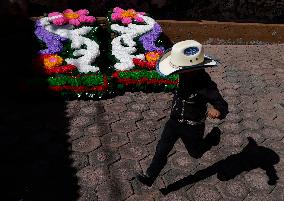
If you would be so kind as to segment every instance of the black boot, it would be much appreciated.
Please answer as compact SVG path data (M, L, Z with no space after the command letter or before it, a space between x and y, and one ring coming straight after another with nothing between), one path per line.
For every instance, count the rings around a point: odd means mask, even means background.
M214 127L211 131L205 138L206 143L212 145L210 146L215 146L219 144L220 141L221 131L218 127Z
M141 173L138 173L136 177L138 180L139 181L145 185L148 185L146 186L151 187L155 180L155 178L149 176L149 175Z

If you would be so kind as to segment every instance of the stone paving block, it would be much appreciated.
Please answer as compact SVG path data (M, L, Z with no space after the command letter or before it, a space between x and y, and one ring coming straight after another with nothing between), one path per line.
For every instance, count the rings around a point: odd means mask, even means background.
M89 162L87 154L76 152L72 152L71 156L70 157L72 160L72 167L74 167L78 170L80 170L89 165Z
M103 105L95 103L88 105L81 108L80 109L80 113L82 113L84 115L88 115L92 116L93 115L97 115L101 113L105 112L104 107Z
M123 200L120 189L112 182L109 182L108 180L98 186L97 191L98 201L103 201L107 200L110 201Z
M158 189L165 187L163 181L159 176L155 181L151 187L149 187L145 185L140 182L135 178L135 179L131 181L131 184L133 188L135 194L140 196L144 198L145 193L150 195L149 197L147 196L145 197L156 198L159 193Z
M261 133L260 131L253 131L249 130L245 130L241 132L240 135L240 136L247 137L245 138L250 137L251 137L258 143L262 143L265 139Z
M149 104L155 99L156 95L155 93L146 93L140 92L142 93L137 94L136 98L135 96L135 101L139 103Z
M244 175L244 176L246 183L246 184L250 190L251 191L259 191L264 192L268 194L273 190L274 186L269 185L267 182L268 182L268 178L265 172L266 171L262 171L252 170Z
M123 103L114 103L110 104L105 107L105 111L108 113L114 113L116 114L121 113L127 110L127 108L125 104Z
M241 181L234 179L235 180L226 181L217 183L216 186L216 187L219 191L223 197L235 198L238 200L242 200L248 195L249 191L244 183Z
M246 144L246 141L244 137L242 135L238 134L228 134L221 137L221 139L220 144L217 146L233 147L231 146L241 147L245 142Z
M118 114L108 113L102 113L98 115L97 114L94 118L93 116L94 123L106 123L108 124L118 121L120 118Z
M163 110L155 109L150 109L148 110L143 112L142 114L145 120L146 119L152 119L154 120L162 118L166 116L165 112Z
M168 101L162 100L164 101L157 100L155 99L149 106L153 109L161 109L163 110L169 108L171 105L171 101L173 100L166 100Z
M188 196L192 196L195 201L217 201L222 198L222 197L220 193L214 186L208 185L195 185L187 191Z
M72 127L80 127L90 125L92 123L92 119L88 117L84 116L77 116L73 118L70 121L71 128Z
M111 174L113 179L124 180L130 180L134 178L137 172L141 172L141 169L139 164L138 161L134 160L126 159L125 160L121 160L114 163L109 167Z
M226 121L220 125L220 129L226 134L236 134L242 131L243 129L240 125L239 123L226 122Z
M167 93L159 92L161 93L156 93L155 96L154 95L156 101L168 101L172 99L173 95L172 93Z
M132 103L127 104L127 107L129 111L139 111L141 112L149 109L149 106L145 103L136 102L132 102Z
M131 144L129 143L124 145L120 147L119 148L119 152L121 156L122 159L133 159L140 160L144 158L148 155L147 148L139 145L137 144Z
M276 200L283 201L284 201L284 190L283 192L284 187L283 185L279 185L274 188L272 194L271 192L271 197Z
M96 136L88 137L84 136L86 137L82 137L74 141L73 141L72 145L72 149L73 151L82 152L88 152L92 151L96 149L100 146L101 146L100 139L97 137Z
M230 113L235 113L236 114L240 113L243 109L239 106L235 105L229 105L228 108Z
M275 199L275 198L268 194L262 193L258 193L252 192L243 200L246 201L279 201Z
M198 166L198 162L200 167L207 167L219 161L220 159L218 155L219 155L218 151L208 150L210 151L205 152L201 158L197 160L196 166Z
M96 188L97 193L98 197L98 201L111 201L124 200L129 197L133 194L133 191L129 182L124 180L106 180L100 185Z
M114 100L111 98L110 98L103 100L99 100L98 103L102 103L104 105L108 105L114 103Z
M105 146L109 146L113 148L117 148L127 143L129 143L129 140L126 133L112 133L114 132L110 133L106 135L104 135L101 139L103 145Z
M163 201L174 201L172 200L179 201L189 201L188 196L187 198L184 192L183 194L180 192L173 192L165 196L164 195L160 195L158 198L158 200Z
M116 103L120 103L125 104L129 103L133 101L133 98L129 97L131 96L124 95L122 96L117 96L113 98L113 102Z
M239 113L238 114L234 113L230 113L226 116L226 120L224 121L228 121L236 123L240 123L243 119Z
M188 176L191 174L192 174L190 169L189 168L187 169L182 170L180 169L176 169L173 165L172 168L160 177L164 180L165 186L167 186ZM184 188L187 189L192 186L190 185L189 185Z
M256 102L242 101L241 103L240 101L239 107L244 111L248 113L249 112L253 113L254 112L258 109Z
M268 139L280 140L283 139L284 135L284 132L283 132L278 129L272 127L269 127L262 129L261 132L264 137Z
M83 136L85 133L83 129L84 128L72 127L72 129L71 127L67 133L67 136L71 138L70 139L71 141L79 138Z
M155 136L152 132L145 129L138 129L134 131L128 133L128 137L129 137L131 143L137 144L146 145L154 141L155 141L156 137Z
M235 90L237 89L227 88L223 90L222 89L221 94L224 96L229 97L233 97L238 96L238 92Z
M259 117L256 112L257 111L249 111L245 109L242 111L243 112L238 114L244 118L242 119L252 120L256 121L260 118Z
M104 123L96 122L92 124L84 129L85 133L85 135L94 136L100 137L107 134L111 132L110 124Z
M155 201L154 196L148 193L149 194L144 193L143 195L138 195L136 194L131 196L124 201L137 201L141 200L146 201Z
M176 152L171 158L171 166L175 168L175 169L179 169L183 171L185 170L191 172L195 170L198 165L198 161L190 156L187 152Z
M271 149L277 153L278 154L284 154L284 148L283 150L284 145L284 142L282 141L277 141L269 139L268 139L262 144L266 147Z
M149 131L153 131L158 129L162 126L160 122L156 120L156 122L154 119L154 121L150 119L143 119L143 120L136 122L137 127L141 129L148 129Z
M80 108L79 107L75 107L72 105L67 104L66 106L65 113L66 117L72 118L73 117L77 115L80 110Z
M88 188L84 187L86 188L81 188L79 194L80 194L80 198L79 196L78 201L98 201L97 194L94 190L93 188L89 187Z
M136 121L142 120L143 118L143 117L140 111L132 111L128 110L120 114L119 115L121 120Z
M88 166L86 167L77 172L76 176L78 177L78 181L79 185L86 187L92 187L94 188L105 181L105 180L109 179L109 171L107 166L105 165L103 166L96 167Z
M119 153L118 153L117 149L111 148L107 146L101 146L101 147L94 151L88 154L90 163L92 166L105 165L109 165L117 161L121 158Z
M122 119L124 120L120 120L111 124L111 128L113 133L115 132L116 133L125 133L125 134L138 129L135 123L135 121L133 121Z

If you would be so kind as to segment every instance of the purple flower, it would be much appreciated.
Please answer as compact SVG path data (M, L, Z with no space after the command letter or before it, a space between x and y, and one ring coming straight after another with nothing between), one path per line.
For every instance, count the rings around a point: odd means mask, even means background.
M157 47L155 44L156 41L159 37L162 32L162 29L158 23L156 23L151 31L143 35L139 38L139 40L142 44L145 50L148 51L159 51L164 52L164 47Z
M36 27L35 31L35 35L46 44L47 48L47 49L39 51L39 54L55 54L60 52L63 50L63 46L62 42L67 40L67 39L55 34L49 32L44 28L39 20L37 20L36 23L35 27Z

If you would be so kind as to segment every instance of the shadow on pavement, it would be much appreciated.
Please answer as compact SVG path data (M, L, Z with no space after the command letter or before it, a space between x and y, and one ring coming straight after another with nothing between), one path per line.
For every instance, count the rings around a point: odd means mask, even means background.
M0 109L1 113L0 120L0 152L1 156L0 165L1 199L7 201L29 201L33 200L37 201L76 200L78 189L77 181L70 157L70 146L67 135L69 124L69 120L65 114L65 102L62 100L54 99L44 91L44 87L42 87L42 93L37 93L27 90L25 83L37 76L32 67L31 63L34 52L33 24L27 17L6 14L5 16L1 16L1 25L2 29L0 33L1 49L1 77L0 81L1 87Z
M234 178L238 175L245 171L249 171L258 168L265 170L268 177L268 184L273 185L277 183L278 177L274 165L278 163L280 159L277 153L272 150L262 146L258 146L256 142L250 137L247 138L249 142L240 153L232 155L202 170L200 170L193 175L190 175L169 185L165 188L159 189L163 194L167 194L173 191L179 190L181 188L205 179L217 173L217 178L222 181L227 181Z

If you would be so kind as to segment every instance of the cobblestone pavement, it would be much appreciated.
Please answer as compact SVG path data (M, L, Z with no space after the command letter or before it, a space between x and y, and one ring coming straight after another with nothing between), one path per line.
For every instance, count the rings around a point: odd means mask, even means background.
M177 142L168 159L168 163L151 188L142 185L133 178L135 172L145 171L153 156L155 148L164 125L169 116L172 93L151 93L147 94L139 92L133 93L128 92L122 96L118 96L112 99L97 101L68 101L66 105L65 114L69 121L67 134L68 138L68 157L72 159L70 163L75 179L69 180L78 184L76 188L69 187L68 189L77 189L76 200L85 201L124 201L163 201L167 200L176 201L190 200L195 201L236 201L240 200L249 201L284 201L284 100L284 45L256 46L220 46L205 46L205 51L219 58L222 63L220 68L207 70L218 85L220 91L228 102L230 113L224 121L207 121L207 133L214 126L218 125L222 132L220 143L207 152L199 159L193 159L187 153L181 141ZM164 196L158 190L189 175L198 178L202 178ZM273 170L273 166L279 179L275 184L268 185L269 177L273 177ZM44 136L38 136L39 139L49 141L56 145L55 138L45 133ZM56 130L56 125L61 125L56 119L50 123L49 128ZM54 151L53 156L61 150L59 145ZM45 167L45 161L43 157L40 167ZM251 137L255 142L250 144L247 137Z
M199 160L190 158L180 140L176 145L169 158L167 165L153 187L148 188L138 183L136 179L131 179L136 171L145 171L151 160L162 128L169 115L172 94L160 93L128 93L110 100L82 102L74 101L68 103L68 113L71 118L72 148L75 154L80 154L88 158L84 165L77 166L78 170L77 174L81 188L81 200L99 200L103 201L112 200L193 200L197 201L238 200L284 200L284 148L284 108L283 104L284 90L283 80L284 76L284 46L221 46L206 46L205 50L221 59L222 64L221 68L208 70L211 76L217 83L221 92L229 104L230 113L225 121L221 122L214 121L208 122L207 130L211 129L214 125L218 125L223 132L220 144L206 153ZM275 165L279 179L276 185L267 185L268 177L263 169L256 167L250 171L241 171L233 178L227 181L220 181L215 174L201 181L164 196L157 190L180 179L212 165L234 154L245 152L249 136L255 140L258 146L262 146L272 150L280 157L280 162ZM261 160L265 157L266 151L261 151L254 156ZM233 167L227 166L227 171L233 171ZM96 190L96 194L89 195ZM77 133L74 137L74 128ZM251 161L243 161L249 164Z

